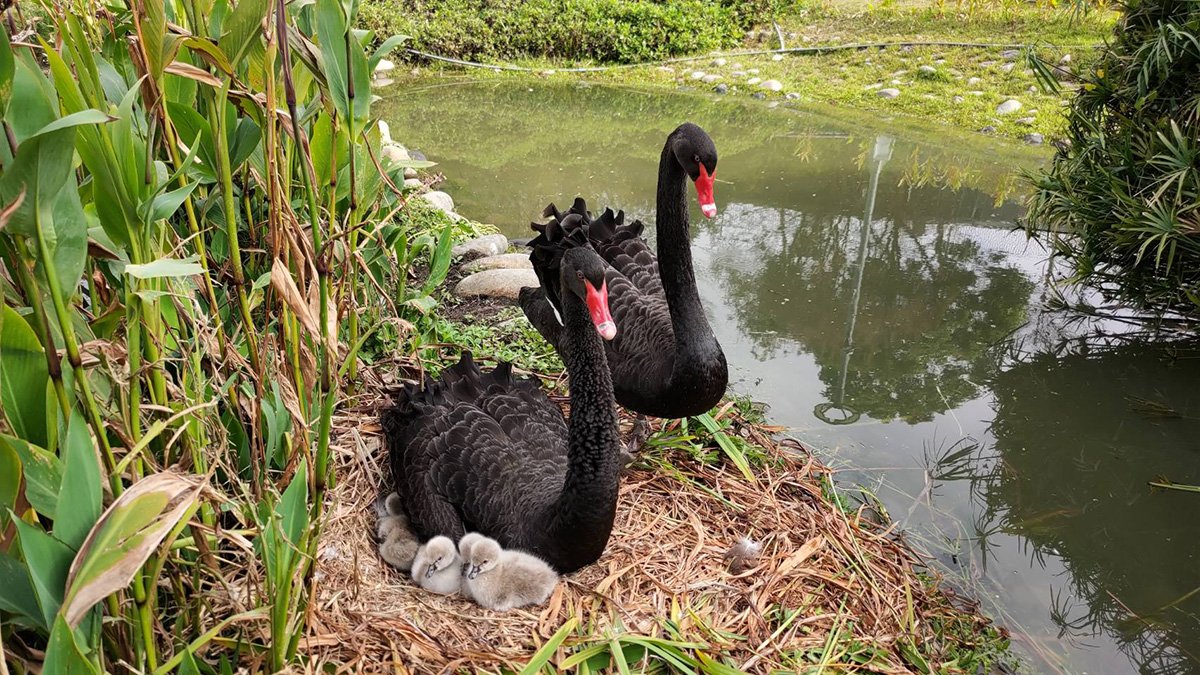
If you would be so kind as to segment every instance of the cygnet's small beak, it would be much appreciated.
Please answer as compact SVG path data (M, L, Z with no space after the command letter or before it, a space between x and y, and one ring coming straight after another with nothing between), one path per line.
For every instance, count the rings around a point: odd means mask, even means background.
M426 578L431 578L437 570L436 566L436 562L429 565L427 568L425 575Z
M480 570L478 566L472 566L469 571L467 575L467 579L474 579L479 575Z

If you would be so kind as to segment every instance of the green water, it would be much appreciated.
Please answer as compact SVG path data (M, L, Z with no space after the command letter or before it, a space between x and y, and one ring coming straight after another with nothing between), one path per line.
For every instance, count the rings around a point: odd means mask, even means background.
M412 84L382 104L394 136L439 163L460 212L522 237L545 205L583 195L594 209L610 205L652 223L657 159L666 134L684 119L703 125L718 144L717 219L694 223L693 247L701 297L730 363L732 387L770 405L770 416L844 469L844 485L865 485L957 586L972 594L1008 629L1029 671L1200 673L1199 494L1152 491L1146 483L1159 477L1200 485L1200 346L1136 335L1120 320L1077 321L1045 310L1045 251L1012 229L1020 214L1020 170L1038 167L1048 153L830 109L808 110L694 94L509 82Z

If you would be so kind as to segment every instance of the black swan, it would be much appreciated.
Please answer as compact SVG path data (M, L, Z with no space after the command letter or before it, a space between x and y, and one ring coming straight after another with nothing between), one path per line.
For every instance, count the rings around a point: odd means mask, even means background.
M528 551L548 562L560 573L569 573L596 560L604 550L612 528L617 500L620 446L612 385L601 340L617 333L607 306L604 261L592 250L578 247L561 256L559 286L562 292L563 324L559 347L569 374L571 413L569 428L560 409L542 392L536 379L515 379L508 363L484 375L467 352L435 382L406 386L392 406L381 414L395 484L413 528L423 539L442 534L458 541L466 532L477 531L500 542L501 546Z
M557 258L563 251L590 244L609 265L605 275L613 314L622 333L606 346L617 403L638 414L675 419L705 413L717 404L726 391L728 372L725 356L704 315L696 285L690 245L686 182L692 179L703 214L714 217L713 180L717 162L716 148L708 134L695 124L685 122L669 135L661 153L657 191L657 259L641 236L644 226L639 220L625 226L623 211L614 215L610 208L593 220L581 198L564 214L551 203L542 215L553 217L549 223L532 225L539 235L528 244L533 250L530 257L543 288L525 288L519 301L527 317L539 332L560 351L564 329L558 317L561 303L552 285Z

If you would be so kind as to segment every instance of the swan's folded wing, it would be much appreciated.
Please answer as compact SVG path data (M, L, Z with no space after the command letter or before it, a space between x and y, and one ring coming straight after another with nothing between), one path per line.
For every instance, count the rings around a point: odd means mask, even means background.
M618 390L618 400L622 400L622 390L656 391L669 383L675 350L671 321L665 298L644 293L634 286L632 282L615 270L610 270L606 276L606 283L609 288L609 301L610 311L618 328L617 337L606 345L606 354L614 385Z

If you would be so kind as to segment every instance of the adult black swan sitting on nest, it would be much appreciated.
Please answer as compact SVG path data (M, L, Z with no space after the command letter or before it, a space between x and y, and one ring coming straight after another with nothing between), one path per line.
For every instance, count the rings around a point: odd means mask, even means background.
M718 403L726 390L728 373L725 356L704 315L695 280L690 246L686 180L694 181L701 209L707 218L716 215L712 184L718 157L711 138L700 127L687 122L669 134L660 158L657 192L657 260L641 235L644 226L639 220L625 226L623 212L614 215L610 208L593 221L580 197L566 214L551 204L542 215L554 218L547 224L532 224L540 234L530 242L531 258L543 289L523 288L519 301L530 322L561 354L564 328L558 317L561 303L547 279L552 279L560 251L590 244L609 265L605 275L612 311L622 333L606 347L617 402L633 412L665 418L678 418L706 412Z
M507 363L484 375L467 352L435 382L408 386L381 416L395 484L414 529L423 540L443 534L457 541L467 532L477 531L496 540L504 547L528 551L549 562L559 573L569 573L596 560L604 550L612 529L617 498L620 446L612 385L600 336L610 339L617 333L608 310L603 260L591 249L577 248L562 255L555 286L562 289L563 321L559 345L569 375L571 412L569 428L560 409L541 391L535 378L515 380Z

